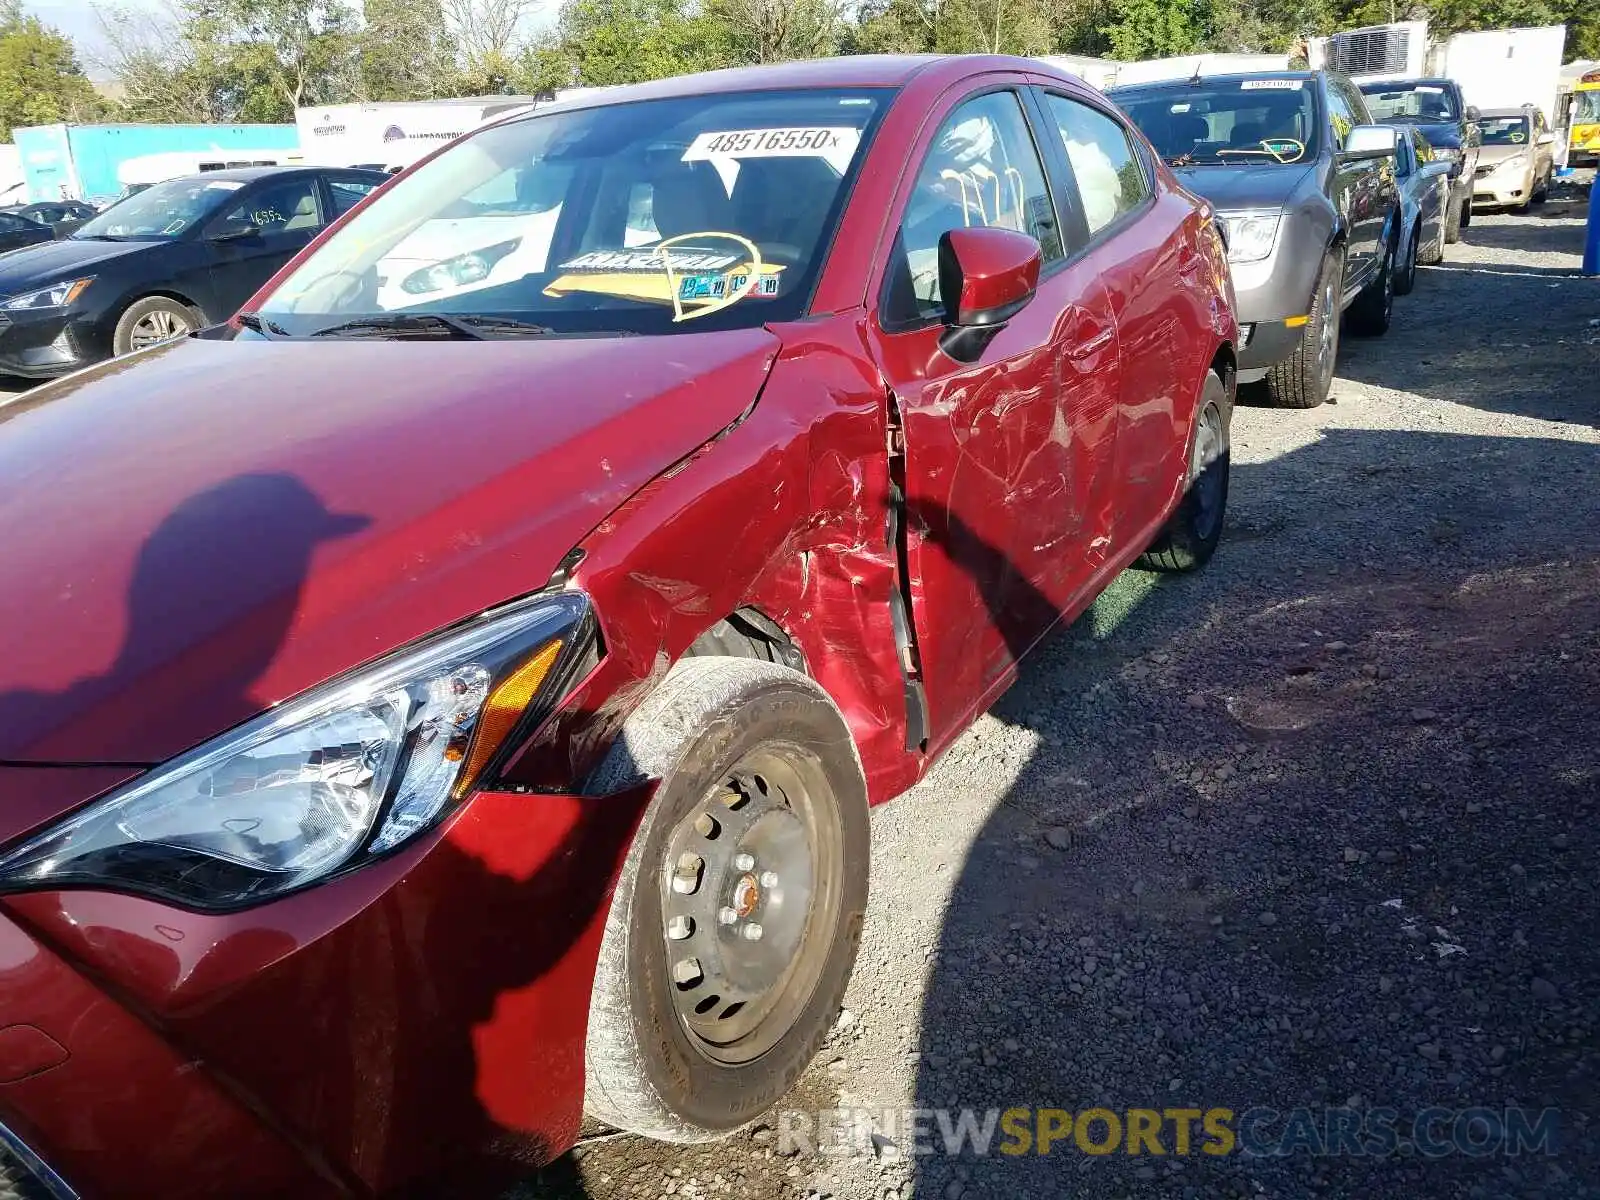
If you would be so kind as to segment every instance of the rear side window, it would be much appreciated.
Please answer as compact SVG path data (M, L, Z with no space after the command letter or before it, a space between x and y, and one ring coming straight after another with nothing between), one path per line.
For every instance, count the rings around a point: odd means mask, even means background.
M922 166L906 210L890 269L889 297L884 308L886 324L903 324L939 317L943 311L938 268L938 249L942 235L952 229L981 225L1011 229L1031 235L1039 242L1044 265L1062 259L1063 250L1042 163L1016 94L1004 90L977 97L960 105L942 125Z
M375 183L343 179L331 179L329 183L335 217L343 215L379 186Z
M1151 192L1145 168L1126 130L1119 122L1090 106L1054 93L1046 96L1050 116L1059 131L1078 189L1091 237L1139 207Z

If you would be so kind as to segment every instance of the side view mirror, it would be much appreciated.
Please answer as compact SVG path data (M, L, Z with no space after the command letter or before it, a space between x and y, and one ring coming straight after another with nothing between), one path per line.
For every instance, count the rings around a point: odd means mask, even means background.
M207 240L218 242L239 240L260 235L262 231L260 226L247 222L229 222L208 235Z
M977 358L995 335L1035 297L1043 258L1038 242L1031 236L1001 228L969 227L945 231L939 243L938 266L947 329L940 340L941 349L959 361L971 361Z
M1481 111L1477 106L1467 105L1465 111L1465 117L1468 122L1478 122L1481 117Z
M1546 146L1554 144L1556 139L1553 133L1547 132L1540 135L1537 140L1537 144L1541 146Z
M1393 157L1397 154L1398 134L1393 127L1377 125L1357 125L1348 132L1341 155L1344 160L1353 161Z

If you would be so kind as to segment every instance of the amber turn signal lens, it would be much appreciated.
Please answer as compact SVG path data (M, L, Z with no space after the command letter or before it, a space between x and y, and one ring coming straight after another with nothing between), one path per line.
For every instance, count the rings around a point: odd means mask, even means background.
M521 718L539 691L559 656L563 643L558 640L544 646L492 690L480 714L471 748L454 790L455 797L459 799L471 789L483 767Z

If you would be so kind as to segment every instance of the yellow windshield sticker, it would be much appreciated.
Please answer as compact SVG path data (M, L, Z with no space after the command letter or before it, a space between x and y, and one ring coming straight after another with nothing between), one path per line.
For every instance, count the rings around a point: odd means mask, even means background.
M768 297L777 295L782 266L763 263L757 245L738 235L724 232L700 232L667 239L652 247L634 250L592 252L560 264L563 274L547 285L543 292L554 299L573 293L595 293L645 302L673 305L675 322L706 316L726 308L752 294ZM744 253L720 253L694 243L720 239L737 242Z

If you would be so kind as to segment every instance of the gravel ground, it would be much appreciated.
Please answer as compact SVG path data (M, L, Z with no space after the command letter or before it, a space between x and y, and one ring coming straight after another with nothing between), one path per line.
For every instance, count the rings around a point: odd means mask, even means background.
M790 1151L780 1117L712 1147L664 1147L604 1133L516 1191L519 1197L753 1196L877 1200L1083 1196L1599 1197L1600 892L1600 752L1593 739L1600 673L1600 281L1578 278L1583 214L1577 198L1558 198L1531 216L1478 216L1441 267L1425 268L1385 339L1345 341L1334 403L1306 414L1243 406L1236 415L1228 537L1209 571L1181 580L1130 573L1028 665L1022 679L913 792L875 812L872 910L853 986L831 1042L786 1109L866 1108L879 1138L845 1157ZM1046 1156L914 1154L902 1109L1127 1108L1394 1110L1395 1153L1375 1157L1178 1155L1169 1123L1165 1156L1084 1153L1067 1137ZM1412 1118L1427 1107L1559 1110L1555 1154L1422 1157L1409 1144Z

